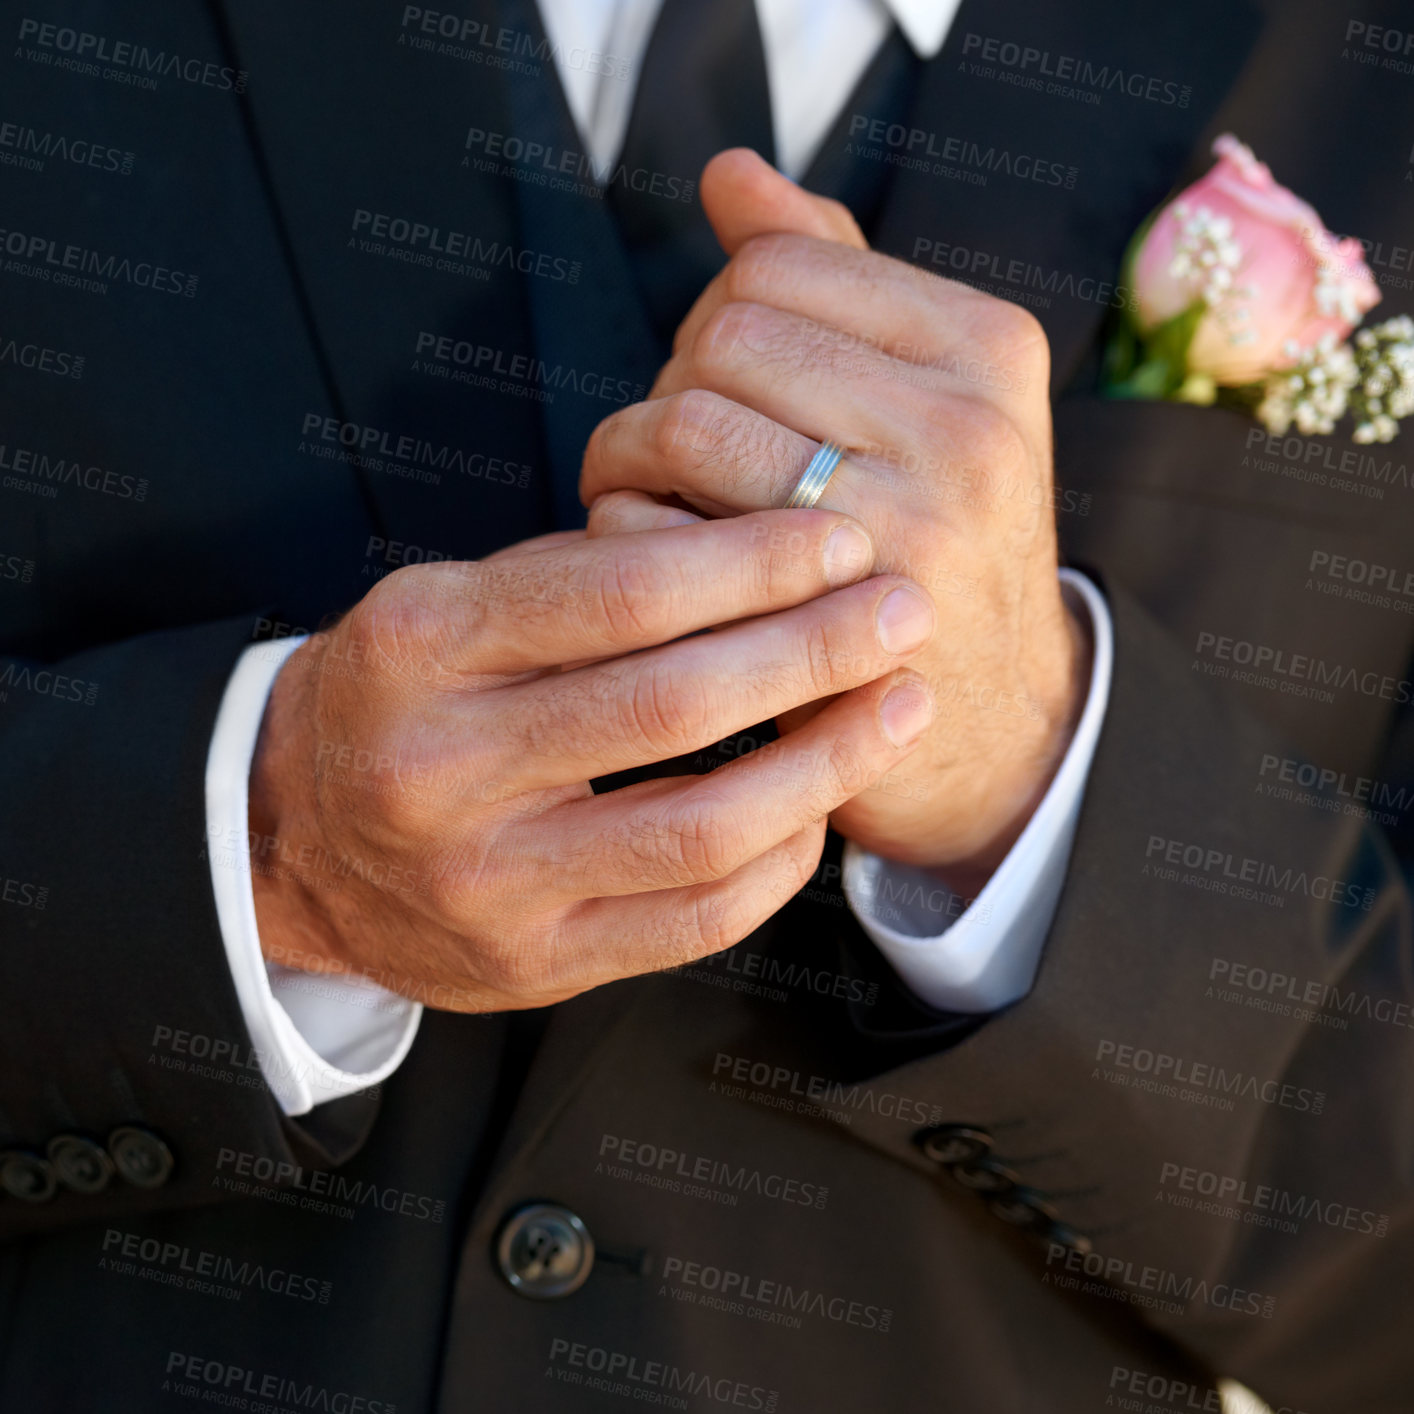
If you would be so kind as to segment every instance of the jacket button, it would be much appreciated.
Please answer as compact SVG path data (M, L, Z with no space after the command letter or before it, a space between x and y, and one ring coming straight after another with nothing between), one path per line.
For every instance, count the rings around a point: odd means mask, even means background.
M948 1124L920 1131L915 1139L925 1155L936 1162L948 1166L973 1162L983 1157L991 1150L993 1142L991 1134L984 1129L964 1124Z
M991 1198L988 1205L992 1214L1008 1225L1028 1229L1039 1229L1048 1227L1057 1221L1056 1210L1044 1195L1033 1189L1025 1187L1017 1187L1004 1194Z
M951 1166L949 1171L953 1179L961 1186L971 1191L984 1195L1004 1194L1017 1186L1019 1176L1012 1170L990 1158L984 1158L975 1162Z
M510 1286L524 1296L539 1299L558 1299L569 1295L584 1284L594 1263L595 1245L581 1218L567 1208L555 1204L537 1203L521 1207L509 1215L502 1226L495 1249L499 1269Z
M106 1187L114 1171L114 1164L108 1153L92 1140L74 1134L62 1134L52 1138L47 1146L47 1156L59 1182L71 1190L83 1194L96 1194Z
M0 1190L19 1200L32 1203L46 1202L53 1197L57 1186L53 1170L49 1163L38 1155L28 1151L9 1150L0 1152Z
M155 1189L165 1184L175 1166L175 1160L170 1149L162 1139L147 1129L136 1126L122 1126L113 1130L108 1137L107 1146L118 1173L128 1183L141 1188Z

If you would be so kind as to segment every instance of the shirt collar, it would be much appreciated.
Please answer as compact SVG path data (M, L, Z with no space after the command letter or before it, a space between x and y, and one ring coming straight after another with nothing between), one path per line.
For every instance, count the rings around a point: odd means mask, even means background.
M918 56L924 59L932 59L940 51L962 0L882 0L884 7L888 10Z

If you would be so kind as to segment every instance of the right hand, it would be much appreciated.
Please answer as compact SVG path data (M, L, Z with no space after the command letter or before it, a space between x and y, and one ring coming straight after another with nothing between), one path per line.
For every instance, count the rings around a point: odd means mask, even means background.
M376 585L332 630L314 635L282 667L266 711L250 779L251 832L279 846L254 860L255 909L265 957L303 970L361 973L407 995L456 1011L497 1011L547 1005L613 979L680 965L740 942L797 891L817 868L828 813L899 765L932 719L932 700L920 675L900 668L930 636L935 613L926 592L898 575L867 579L874 555L865 532L838 512L793 509L590 540L562 534L512 547L484 560L404 567ZM658 778L594 796L591 779L695 751L801 704L843 694L791 736L698 776ZM881 642L877 612L887 598L914 632ZM827 575L825 543L839 529L857 533Z

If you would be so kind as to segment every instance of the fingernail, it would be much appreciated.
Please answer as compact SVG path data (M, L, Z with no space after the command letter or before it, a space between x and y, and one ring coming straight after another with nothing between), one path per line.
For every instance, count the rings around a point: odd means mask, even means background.
M934 711L931 695L923 685L909 684L894 687L886 695L880 707L880 721L885 734L895 747L902 748L913 744L923 733L933 720Z
M852 523L843 523L830 534L823 548L824 575L830 587L840 587L862 578L872 565L874 554L872 542L864 531Z
M921 646L932 634L934 623L934 610L932 604L917 591L906 587L899 587L888 594L880 603L876 611L876 630L880 643L887 652L897 654L911 651Z

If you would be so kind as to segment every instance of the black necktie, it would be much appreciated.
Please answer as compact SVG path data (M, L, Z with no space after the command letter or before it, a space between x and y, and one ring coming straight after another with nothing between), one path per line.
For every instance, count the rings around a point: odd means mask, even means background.
M696 195L696 183L708 158L727 147L747 146L774 162L774 147L765 59L754 0L664 0L646 52L623 149L609 180L608 199L623 235L649 316L665 347L697 295L725 261ZM680 197L689 182L693 196L684 202Z

